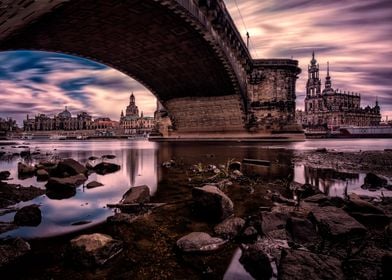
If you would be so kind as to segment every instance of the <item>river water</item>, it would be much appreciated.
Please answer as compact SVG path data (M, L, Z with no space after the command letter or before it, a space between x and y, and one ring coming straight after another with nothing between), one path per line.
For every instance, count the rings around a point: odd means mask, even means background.
M84 164L88 162L90 156L100 157L109 154L117 156L112 160L107 160L121 165L121 170L115 173L102 176L95 174L90 175L86 183L93 181L101 182L104 186L91 189L80 186L74 196L61 199L42 195L30 201L20 203L14 206L18 208L32 204L39 204L42 212L42 223L36 227L23 227L1 234L0 238L11 236L19 236L25 238L39 238L59 235L79 230L105 221L107 217L113 214L112 210L105 206L109 203L116 203L120 201L124 193L131 187L142 185L148 185L153 196L160 186L160 182L164 179L165 173L161 164L172 159L181 164L194 164L200 162L206 164L223 164L232 158L240 161L244 158L253 158L271 161L271 166L252 170L267 180L292 178L299 183L311 182L330 195L342 195L344 187L348 184L349 192L367 193L360 188L365 174L349 173L338 174L338 180L326 172L320 172L304 165L292 165L293 151L312 149L323 147L330 149L346 151L383 150L391 146L391 139L356 139L352 140L315 140L293 143L247 143L243 142L229 143L201 143L157 143L145 141L115 140L59 141L36 141L32 140L28 143L30 151L39 151L47 157L60 158L72 158ZM17 163L22 160L18 157L11 157L7 159L0 160L0 170L9 170L13 179L8 183L16 183L26 187L31 185L45 189L45 182L37 182L35 177L22 180L17 177ZM9 222L13 220L14 212L0 216L0 222ZM21 141L18 145L26 144Z

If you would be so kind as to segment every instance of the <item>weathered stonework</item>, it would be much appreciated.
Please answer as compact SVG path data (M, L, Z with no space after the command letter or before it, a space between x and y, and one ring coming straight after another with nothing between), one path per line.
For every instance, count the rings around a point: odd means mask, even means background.
M245 121L246 117L243 110L240 96L236 95L227 95L229 96L211 97L190 97L170 100L164 104L170 113L173 128L177 131L187 133L192 132L196 133L201 132L223 132L244 131Z
M250 130L259 131L299 131L298 127L295 123L295 103L296 97L295 92L295 88L297 76L301 71L298 67L298 61L286 59L265 59L254 61L254 69L252 74L248 78L249 119L248 124Z

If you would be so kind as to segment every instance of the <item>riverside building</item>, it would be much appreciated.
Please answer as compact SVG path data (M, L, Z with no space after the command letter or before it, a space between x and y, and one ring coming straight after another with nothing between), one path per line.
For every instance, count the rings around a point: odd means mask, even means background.
M305 127L310 128L323 127L332 129L343 126L374 126L379 125L381 120L380 107L377 100L374 107L367 106L364 108L360 106L361 102L361 97L359 93L340 91L332 88L332 81L329 69L329 62L327 68L327 74L324 88L321 92L321 81L319 77L319 65L316 60L313 51L312 58L308 67L308 79L306 87L305 108L304 112L297 112L297 120Z

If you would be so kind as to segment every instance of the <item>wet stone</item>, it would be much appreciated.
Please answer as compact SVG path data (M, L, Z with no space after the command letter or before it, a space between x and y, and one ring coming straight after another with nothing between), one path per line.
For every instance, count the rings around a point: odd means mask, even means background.
M342 268L341 262L336 258L324 255L315 254L308 251L292 250L283 250L281 261L279 267L279 279L284 280L297 280L312 279L335 280L345 279Z
M77 161L73 159L69 158L67 159L65 159L59 162L55 171L53 171L57 176L61 176L59 175L62 174L66 173L72 175L85 174L88 172L87 171L86 167L81 164Z
M261 218L261 229L264 235L268 235L272 232L278 230L285 230L288 217L288 215L284 213L274 212L261 212L260 216Z
M125 204L140 203L146 203L150 201L150 191L149 187L145 185L143 185L139 186L131 187L123 196L121 203Z
M292 217L290 217L287 221L287 225L286 227L292 239L295 243L303 244L303 245L311 243L315 243L319 241L319 237L315 229L313 224L308 219L304 219Z
M220 238L212 237L208 234L203 232L193 232L185 236L184 236L177 241L177 246L181 251L186 252L205 252L214 251L221 248L227 241Z
M30 246L27 242L20 238L16 238L14 239L9 239L4 241L0 241L0 268L6 267L8 265L13 263L18 259L22 257L27 254L30 250Z
M106 264L105 263L109 260L119 254L122 250L122 241L116 240L108 235L97 233L93 233L95 234L82 235L70 241L70 249L71 257L75 264L79 264L87 267Z
M214 231L216 235L220 236L225 239L232 239L239 235L245 224L245 220L241 218L237 217L229 217L222 222L216 226L215 225Z
M34 166L29 165L19 162L18 165L18 177L22 179L29 178L33 177L35 173L35 169L36 170Z
M30 205L22 208L17 211L14 217L14 223L19 226L38 226L41 222L42 218L41 211L38 205Z
M64 178L51 177L45 186L48 188L55 190L62 190L71 188L75 188L80 185L84 183L87 179L86 175L81 174L77 174L79 175L76 175Z
M102 175L108 174L116 172L121 169L120 165L119 165L112 163L105 162L101 162L93 167L93 169L97 174Z
M233 202L231 201L229 197L215 186L210 185L206 185L200 188L198 187L192 189L192 195L194 203L194 207L197 214L208 220L221 221L233 214L234 208Z
M36 172L37 180L40 181L47 181L49 178L49 173L44 169L38 169Z
M0 171L0 180L7 180L9 178L10 174L10 172L8 171Z
M342 209L331 206L327 206L325 207L314 207L309 214L310 219L316 223L319 233L325 237L335 238L342 237L363 237L366 233L366 229L363 225L358 222L344 211Z
M256 245L251 245L242 250L242 254L239 260L244 267L246 271L250 274L256 279L264 280L268 280L272 277L273 271L271 265L270 260L266 253Z
M95 181L93 181L89 182L86 186L87 190L88 189L99 187L104 185L103 184L99 182Z
M373 173L367 173L367 174L364 180L364 185L361 187L365 189L371 188L369 189L379 189L383 187L386 187L388 182L387 179L384 178Z

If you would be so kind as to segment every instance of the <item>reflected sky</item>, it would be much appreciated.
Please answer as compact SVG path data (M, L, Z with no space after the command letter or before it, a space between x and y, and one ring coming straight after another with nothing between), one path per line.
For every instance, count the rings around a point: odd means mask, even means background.
M283 1L273 0L224 0L240 32L244 36L248 30L251 37L251 52L254 57L265 58L278 57L298 59L303 72L297 84L297 105L302 109L307 75L306 71L313 49L321 68L321 76L323 84L326 72L326 62L330 62L333 87L348 91L362 92L362 106L373 105L377 96L381 105L382 114L392 116L392 68L391 64L392 54L392 0L343 0L321 1L297 0ZM15 117L20 123L28 111L33 114L42 113L53 115L59 113L66 104L74 114L85 109L95 116L108 116L115 120L119 119L120 112L127 105L130 91L134 91L139 108L147 115L152 115L156 107L155 99L148 90L134 80L115 70L94 62L79 58L60 54L23 51L25 52L0 52L0 117ZM243 22L235 4L237 2L242 16Z
M30 238L51 236L78 230L105 221L107 217L114 213L105 206L109 203L118 203L124 194L131 186L148 185L153 196L159 190L160 198L159 202L175 202L180 197L174 197L178 187L178 193L184 192L183 185L170 186L171 191L165 192L164 183L170 174L161 164L172 159L181 166L189 167L200 162L204 166L211 164L218 166L232 160L241 160L245 158L252 158L270 161L271 166L243 165L242 172L247 175L256 176L266 181L282 180L295 181L301 183L310 183L331 196L342 196L347 183L349 192L373 196L379 196L380 192L372 192L360 189L366 175L347 172L337 172L331 169L316 169L301 165L293 166L292 158L295 150L324 147L324 141L306 141L312 144L299 146L294 143L235 143L231 142L201 143L176 142L158 143L143 141L116 140L108 141L59 141L55 142L39 140L31 140L30 145L31 152L39 146L42 153L49 152L52 157L63 158L71 157L85 164L90 156L100 157L109 154L116 155L115 159L109 161L121 165L121 170L112 174L103 175L91 174L86 183L93 181L101 182L105 186L89 189L81 186L76 189L76 194L70 197L54 197L50 195L43 195L31 201L23 202L16 205L17 208L38 203L43 214L42 223L37 227L24 227L2 234L0 238L10 235ZM45 182L37 182L35 178L20 180L17 176L17 163L22 160L17 156L9 160L5 159L0 160L0 171L8 169L11 173L11 182L27 187L31 185L45 189ZM368 143L363 139L355 139L350 143L358 149L365 150L369 149ZM14 213L10 213L0 217L0 222L12 222ZM332 140L329 148L343 146L344 140ZM389 147L389 138L378 145L381 149ZM71 224L87 221L92 223L76 226ZM385 196L392 196L392 191L383 190ZM99 163L101 159L89 162L93 165Z

